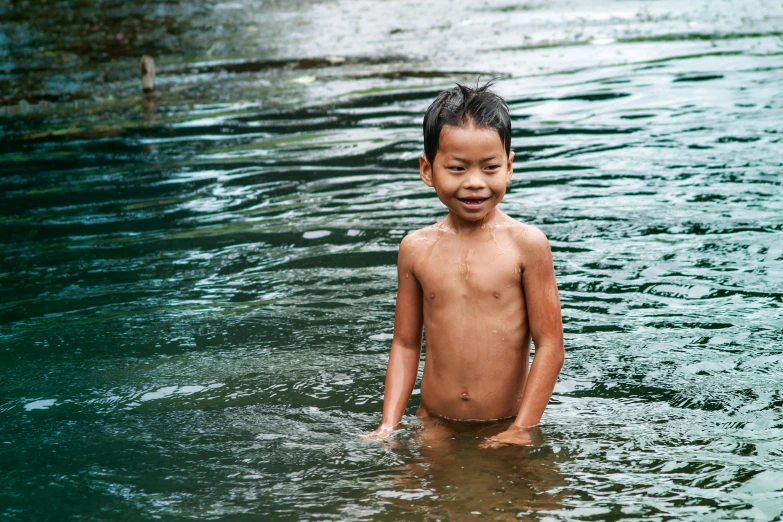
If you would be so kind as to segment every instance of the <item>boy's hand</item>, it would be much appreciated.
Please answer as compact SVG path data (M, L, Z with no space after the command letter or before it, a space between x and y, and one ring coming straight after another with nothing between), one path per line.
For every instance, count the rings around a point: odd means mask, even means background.
M528 428L523 428L511 425L507 430L496 435L488 438L478 445L481 448L497 448L509 445L530 446L534 445L533 437Z
M372 432L364 434L359 435L360 438L367 440L384 440L389 438L392 434L394 430L394 426L386 426L382 425Z

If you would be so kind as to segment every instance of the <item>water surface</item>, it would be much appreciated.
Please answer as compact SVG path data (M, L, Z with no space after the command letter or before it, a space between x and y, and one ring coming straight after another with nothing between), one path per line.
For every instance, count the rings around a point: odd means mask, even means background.
M157 2L49 2L0 4L0 199L0 517L4 520L618 520L778 520L783 514L783 282L783 164L780 123L783 119L783 7L774 2L433 2ZM484 451L469 436L429 449L417 438L416 394L393 444L371 444L354 437L378 425L394 305L396 248L404 234L442 218L443 208L417 177L421 117L435 94L457 82L474 82L480 73L510 102L516 174L502 208L513 217L540 227L551 240L563 307L567 359L535 447ZM158 62L158 93L141 95L137 60L146 52Z

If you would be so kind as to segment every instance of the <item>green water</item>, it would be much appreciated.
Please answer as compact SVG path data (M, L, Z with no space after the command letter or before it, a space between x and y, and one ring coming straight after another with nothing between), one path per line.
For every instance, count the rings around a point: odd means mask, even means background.
M0 2L0 478L0 520L780 520L783 515L783 134L783 6L778 2L432 2L366 0L361 2L54 2ZM469 436L438 450L422 448L416 436L415 393L399 436L387 445L357 439L378 424L394 305L396 247L405 233L438 220L444 209L417 176L421 117L435 94L457 82L474 82L480 72L509 100L514 125L515 177L502 209L544 230L551 240L563 306L567 359L534 448L481 450ZM143 52L155 56L158 66L157 95L143 99L137 61Z

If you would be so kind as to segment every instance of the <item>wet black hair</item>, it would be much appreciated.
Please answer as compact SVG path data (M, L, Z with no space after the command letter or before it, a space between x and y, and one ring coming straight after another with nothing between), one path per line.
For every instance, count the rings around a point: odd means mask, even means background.
M504 99L489 90L493 83L489 82L481 86L471 87L460 84L439 94L426 111L423 122L424 145L425 157L432 166L439 144L439 138L444 125L460 126L472 122L477 126L495 129L504 145L506 155L510 155L511 125L508 106Z

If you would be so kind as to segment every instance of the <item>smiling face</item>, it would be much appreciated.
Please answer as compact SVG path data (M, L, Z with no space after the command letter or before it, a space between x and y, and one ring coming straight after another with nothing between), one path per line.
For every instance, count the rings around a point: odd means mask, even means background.
M513 173L512 164L514 153L506 155L504 146L497 131L487 127L477 127L472 121L462 126L444 126L440 134L438 149L431 165L423 154L420 159L420 175L425 184L434 188L439 199L449 210L452 217L459 224L467 225L483 222L492 216L495 208L503 198Z

